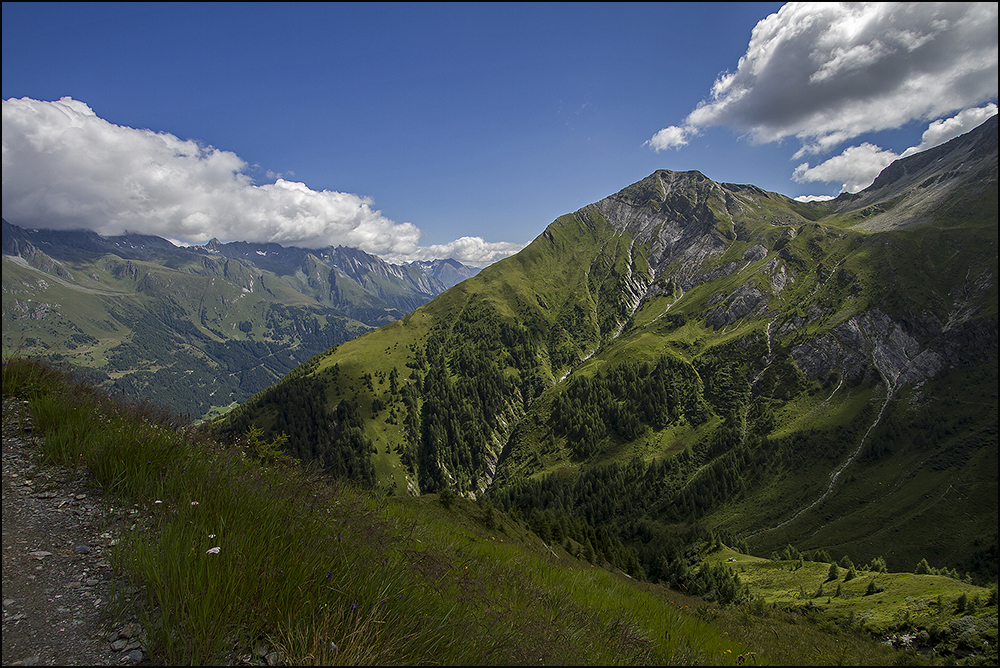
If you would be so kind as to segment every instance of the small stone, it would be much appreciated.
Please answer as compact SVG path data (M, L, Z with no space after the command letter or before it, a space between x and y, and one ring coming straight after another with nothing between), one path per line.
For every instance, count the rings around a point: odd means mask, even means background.
M141 661L143 657L142 651L138 650L133 650L129 652L128 657L132 662L137 663Z
M111 643L111 649L115 651L120 651L125 649L128 645L128 641L124 639L119 639Z
M137 635L139 631L139 626L133 623L131 623L123 626L118 632L118 637L123 638L131 638Z
M85 581L85 585L89 587L93 587L99 584L100 581L97 579L89 579Z
M29 555L39 560L41 560L48 556L49 556L53 553L45 551L40 550L29 553Z
M82 544L75 547L73 552L80 554L86 554L90 552L90 547Z

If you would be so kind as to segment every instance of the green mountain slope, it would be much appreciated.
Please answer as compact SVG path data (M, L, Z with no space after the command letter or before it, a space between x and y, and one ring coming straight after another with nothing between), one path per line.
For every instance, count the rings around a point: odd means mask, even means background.
M279 380L303 361L366 330L393 321L443 291L446 286L421 267L392 265L358 250L340 247L311 251L272 244L210 243L204 247L180 248L161 238L138 235L107 237L84 231L24 230L3 220L3 351L17 351L72 365L106 389L129 398L141 398L195 417L239 403Z
M215 429L243 432L252 424L288 435L292 454L406 493L452 490L531 515L534 530L573 549L582 549L566 518L581 517L606 537L591 548L622 567L658 581L676 578L685 543L713 531L761 555L792 545L847 554L861 563L882 556L893 570L911 570L922 557L936 567L960 568L995 581L997 521L997 126L995 117L968 135L891 165L867 191L809 205L752 186L715 183L700 173L661 171L595 204L557 219L524 250L450 289L402 319L327 350L226 416Z

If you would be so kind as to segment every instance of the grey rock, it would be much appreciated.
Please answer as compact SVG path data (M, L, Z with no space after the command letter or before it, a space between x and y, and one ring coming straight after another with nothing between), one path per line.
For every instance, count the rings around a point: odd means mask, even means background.
M751 314L763 311L768 301L768 295L751 283L745 283L738 288L717 308L705 315L706 322L713 327L719 328L733 323Z
M838 369L850 382L879 377L893 390L903 384L917 382L933 376L945 365L940 353L922 345L880 309L873 309L837 326L827 335L792 348L792 355L800 369L808 375L815 377Z
M748 249L743 253L742 258L749 262L756 262L767 256L768 250L763 246L759 244Z

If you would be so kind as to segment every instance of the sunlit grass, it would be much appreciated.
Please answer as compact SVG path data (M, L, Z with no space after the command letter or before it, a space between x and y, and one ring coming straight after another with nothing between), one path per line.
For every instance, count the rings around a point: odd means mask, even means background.
M45 437L39 456L44 462L89 469L103 490L109 518L120 522L111 553L119 601L129 598L141 617L144 647L157 659L170 664L229 663L270 656L270 661L316 665L362 664L517 665L535 663L610 665L770 663L826 663L838 641L825 634L808 635L810 645L824 650L769 656L758 625L747 621L743 635L729 632L732 610L721 610L553 551L515 519L457 497L446 505L435 494L414 499L380 496L271 457L259 461L247 445L224 447L176 429L166 414L149 405L122 405L50 369L20 358L4 363L3 394L26 401L33 417L33 431ZM842 652L845 662L885 664L892 653L869 642ZM765 627L786 630L790 622L771 616Z

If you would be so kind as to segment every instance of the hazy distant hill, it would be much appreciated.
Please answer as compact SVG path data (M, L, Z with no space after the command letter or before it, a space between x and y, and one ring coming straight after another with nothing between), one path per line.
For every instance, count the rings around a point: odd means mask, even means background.
M245 400L314 355L371 328L395 320L446 289L446 284L418 265L396 266L356 249L341 247L313 250L269 244L211 242L205 246L179 247L156 236L133 234L105 237L89 231L26 230L3 220L3 343L5 351L15 350L77 365L102 386L134 398L146 398L180 412L200 417L211 409ZM457 271L473 271L453 261Z
M638 550L647 576L669 579L689 531L714 530L764 555L790 544L868 560L882 555L892 568L912 569L918 560L997 576L997 117L980 127L935 149L896 161L865 191L826 202L804 203L748 185L717 183L698 172L659 171L617 193L557 219L523 251L484 269L399 320L330 349L225 417L216 429L244 431L251 423L289 435L292 454L396 488L397 493L451 490L517 509L541 535L561 542L571 518L582 518L608 538L593 548L613 552L611 536Z
M480 268L466 266L453 259L439 259L430 261L419 261L412 263L417 266L449 288L478 273Z

